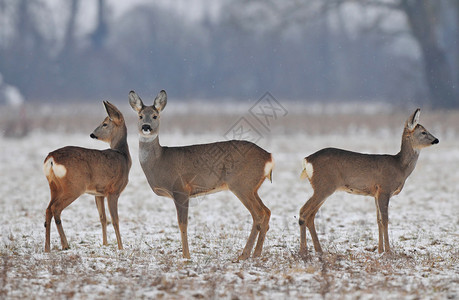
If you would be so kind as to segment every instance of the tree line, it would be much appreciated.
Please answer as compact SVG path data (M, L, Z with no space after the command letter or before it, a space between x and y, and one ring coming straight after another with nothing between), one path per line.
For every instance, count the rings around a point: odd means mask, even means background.
M86 1L66 0L58 15L64 15L66 20L58 25L46 0L0 0L1 23L0 38L0 71L5 81L18 87L28 100L66 101L108 98L123 99L131 88L154 93L164 88L177 98L238 99L253 99L269 91L278 98L308 101L386 101L394 103L427 103L440 108L459 107L459 0L389 0L355 1L348 0L308 1L272 1L222 0L218 19L207 15L198 21L185 18L164 7L152 5L137 5L115 19L106 0L94 0L97 5L94 26L87 35L77 35L80 24L77 19L85 12ZM64 26L60 36L56 26ZM393 20L399 20L396 26L390 26Z

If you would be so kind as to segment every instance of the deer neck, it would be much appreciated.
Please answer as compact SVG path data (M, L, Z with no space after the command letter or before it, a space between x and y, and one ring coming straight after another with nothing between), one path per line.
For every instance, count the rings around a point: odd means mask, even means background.
M126 156L129 162L129 166L131 163L131 161L129 149L127 141L127 129L125 125L121 130L122 130L122 134L118 137L113 139L110 143L110 148L114 150L116 150L120 152Z
M157 134L156 137L146 138L142 136L140 136L139 141L139 159L142 165L143 163L154 161L159 159L162 153L163 149L160 144L159 141L159 137Z
M414 148L411 141L410 136L410 135L405 128L402 138L401 149L399 153L396 155L399 157L402 169L405 171L407 177L413 171L417 162L419 155L419 150Z

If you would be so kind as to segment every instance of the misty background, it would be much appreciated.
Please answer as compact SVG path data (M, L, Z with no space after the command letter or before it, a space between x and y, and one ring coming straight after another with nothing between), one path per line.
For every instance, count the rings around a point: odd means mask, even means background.
M424 105L443 109L459 107L459 0L308 0L199 0L189 1L49 0L0 0L0 84L10 89L0 100L4 102L7 94L19 94L27 101L34 102L99 101L103 99L126 100L129 90L135 90L151 98L161 89L166 89L171 97L179 99L194 99L219 101L257 99L268 90L274 97L305 102L383 102L401 106Z

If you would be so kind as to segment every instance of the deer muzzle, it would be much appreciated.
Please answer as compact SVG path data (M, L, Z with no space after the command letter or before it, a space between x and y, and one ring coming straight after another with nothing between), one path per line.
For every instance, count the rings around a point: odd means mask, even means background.
M142 127L142 131L144 134L148 134L150 133L152 129L150 125L146 124L143 124Z

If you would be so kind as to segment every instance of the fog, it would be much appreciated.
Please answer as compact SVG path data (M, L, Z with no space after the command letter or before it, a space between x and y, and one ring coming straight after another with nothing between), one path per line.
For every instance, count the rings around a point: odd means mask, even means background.
M375 101L404 106L425 105L438 108L449 108L458 106L459 6L457 0L423 1L393 0L368 2L364 1L246 1L242 0L198 1L110 1L0 0L0 71L6 84L17 88L27 101L61 102L70 101L97 101L108 99L124 100L132 89L154 96L160 89L166 89L171 97L183 100L194 99L218 101L235 100L256 100L268 91L278 98L304 102L323 102L332 103L352 101L368 102Z

